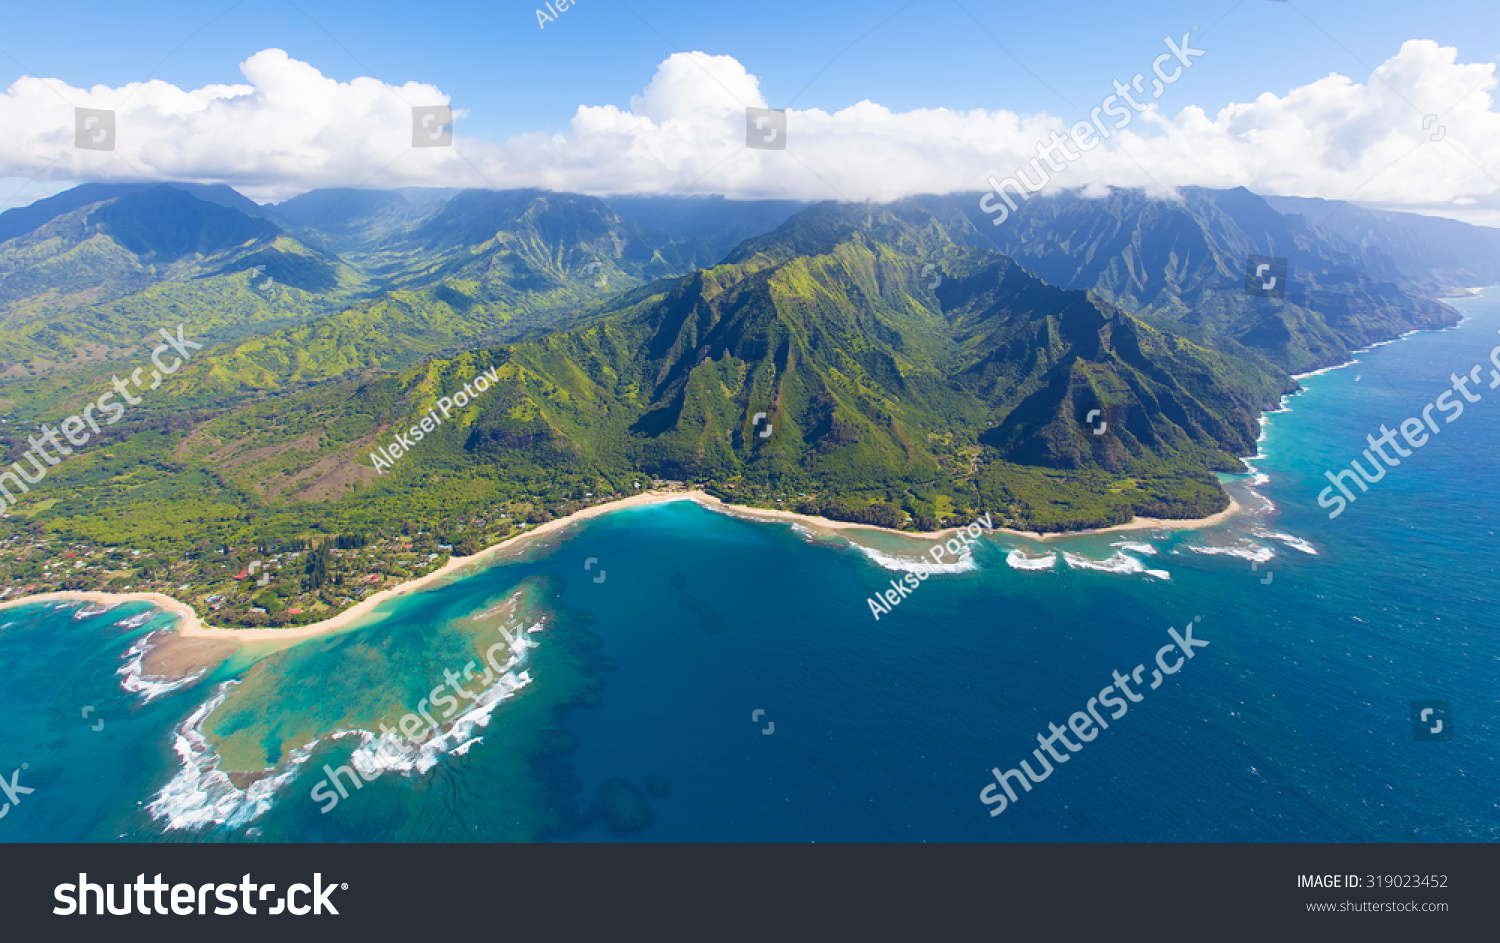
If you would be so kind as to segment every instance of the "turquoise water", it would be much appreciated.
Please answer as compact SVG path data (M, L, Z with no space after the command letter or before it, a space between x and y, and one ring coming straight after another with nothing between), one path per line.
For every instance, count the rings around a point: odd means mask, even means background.
M248 668L241 663L145 705L113 675L128 647L153 627L116 628L140 606L76 621L68 608L1 611L0 771L35 789L0 822L0 840L1094 840L1494 840L1500 836L1500 626L1494 546L1500 501L1490 484L1500 448L1500 390L1492 390L1332 521L1317 503L1325 471L1345 466L1365 448L1365 435L1416 414L1500 342L1500 302L1480 298L1456 303L1471 318L1454 331L1417 335L1359 356L1361 363L1304 380L1305 391L1269 420L1258 468L1270 481L1237 480L1231 487L1253 513L1204 532L1128 532L1041 543L987 537L967 569L928 578L889 615L874 621L865 598L904 575L841 543L811 540L786 525L743 522L683 502L615 513L579 526L522 558L390 605L379 624L299 646ZM445 754L425 773L385 772L324 813L310 793L358 742L326 734L263 805L220 797L221 825L174 829L147 808L182 769L172 732L226 681L239 678L219 716L280 772L307 730L416 701L473 653L465 620L524 584L534 588L542 625L521 665L532 682L501 703L462 755ZM1064 724L1120 672L1145 664L1192 618L1208 646L996 818L979 799L992 769L1028 760L1048 722ZM1023 571L1006 563L1013 547L1165 572L1170 578L1068 566ZM1451 703L1452 741L1416 741L1408 704L1433 699ZM927 543L880 539L881 553L918 555Z

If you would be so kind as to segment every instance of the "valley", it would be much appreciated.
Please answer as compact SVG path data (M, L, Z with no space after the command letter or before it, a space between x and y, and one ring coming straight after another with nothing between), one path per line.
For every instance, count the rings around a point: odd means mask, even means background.
M1366 217L1360 243L1244 191L1187 190L1177 203L1119 190L1107 198L1038 197L995 228L970 196L912 198L885 205L631 198L618 201L543 191L317 191L265 208L224 187L89 184L0 216L0 403L1 470L21 456L32 428L67 414L140 356L163 323L181 323L205 348L11 509L1 525L0 591L11 597L61 589L153 590L178 594L223 625L304 625L536 525L654 485L700 489L730 503L926 533L992 513L998 526L1038 532L1079 531L1148 518L1203 519L1229 505L1215 475L1242 473L1260 432L1259 417L1298 386L1291 374L1347 361L1352 350L1414 330L1451 327L1458 315L1436 298L1497 275L1476 259L1436 271L1410 246L1422 219ZM1287 256L1293 284L1282 300L1243 291L1245 255ZM370 457L441 407L444 418L396 463ZM458 393L482 375L495 387L470 401Z

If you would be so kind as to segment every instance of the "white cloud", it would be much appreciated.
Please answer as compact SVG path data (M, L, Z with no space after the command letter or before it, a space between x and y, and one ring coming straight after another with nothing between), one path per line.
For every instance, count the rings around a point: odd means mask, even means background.
M788 112L787 151L746 149L744 107L765 107L757 79L732 57L683 52L669 57L628 108L580 105L565 134L526 133L498 143L465 137L461 111L454 148L411 148L410 106L449 103L440 88L414 83L394 87L369 77L339 83L277 49L267 49L241 64L246 83L183 90L161 81L77 90L56 79L20 78L0 98L0 177L62 180L151 178L228 183L263 201L325 186L537 186L590 193L677 192L813 199L892 199L909 193L981 190L989 176L1006 177L1033 159L1037 144L1087 115L1020 115L1004 110L922 109L899 113L867 100L831 114L817 109ZM1107 144L1056 170L1048 187L1142 186L1157 190L1186 185L1245 186L1257 192L1347 199L1500 223L1500 114L1494 110L1495 64L1456 62L1456 49L1413 39L1363 83L1335 73L1289 92L1225 106L1212 115L1193 105L1169 117L1151 104ZM115 109L119 136L114 153L73 149L73 107ZM1191 90L1193 74L1187 70L1177 88Z

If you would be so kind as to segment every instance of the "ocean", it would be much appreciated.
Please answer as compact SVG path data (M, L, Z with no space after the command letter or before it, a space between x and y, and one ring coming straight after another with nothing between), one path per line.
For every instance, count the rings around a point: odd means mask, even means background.
M172 618L135 603L97 614L77 603L0 610L0 775L28 789L0 820L0 841L1489 841L1500 839L1500 582L1493 551L1500 496L1489 486L1500 450L1500 390L1489 391L1490 350L1500 342L1500 299L1455 301L1468 319L1456 329L1410 336L1359 355L1357 363L1303 379L1305 389L1269 417L1254 473L1225 480L1247 513L1203 531L1133 531L1041 541L987 534L959 564L928 576L877 621L866 599L903 578L930 543L889 535L862 537L865 549L782 523L750 522L679 502L621 511L579 524L469 576L383 605L378 621L266 656L246 652L195 683L164 691L123 689L132 647ZM1365 436L1417 415L1474 364L1484 365L1480 399L1331 520L1317 495L1367 447ZM995 815L980 795L1001 771L1048 756L1037 741L1142 665L1127 712L1081 732L1048 774ZM430 701L451 670L465 688L452 737L410 756L375 758L374 721ZM1202 646L1151 689L1159 654L1189 627ZM501 669L483 686L484 652L503 637ZM1419 723L1412 702L1445 702ZM1436 717L1452 739L1423 739ZM223 762L261 777L224 777Z

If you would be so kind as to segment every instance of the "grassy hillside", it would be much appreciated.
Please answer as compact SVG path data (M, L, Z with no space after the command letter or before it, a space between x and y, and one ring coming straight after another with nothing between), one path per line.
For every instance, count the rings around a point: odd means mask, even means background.
M1433 312L1396 286L1360 298L1375 307L1367 320L1288 305L1270 321L1190 275L1223 254L1184 252L1165 273L1179 311L1136 316L1107 292L1056 287L978 240L968 220L942 204L816 205L691 274L655 276L699 264L692 243L662 241L586 197L519 192L463 195L418 213L391 201L365 200L356 213L381 213L389 238L337 260L284 232L205 255L205 234L165 236L157 250L126 252L125 233L98 232L72 246L114 260L121 297L72 311L125 335L159 326L214 298L219 336L98 440L54 469L0 526L0 538L25 551L0 566L6 585L187 586L225 622L302 622L535 523L662 480L698 484L729 500L924 531L989 512L1006 524L1051 532L1119 523L1133 516L1201 517L1228 504L1214 477L1254 450L1260 413L1294 388L1287 365L1327 356L1371 332L1408 329ZM71 367L0 382L0 410L56 421L106 389L113 374L147 355L124 346ZM446 416L381 475L371 458L487 370L497 384ZM298 562L266 588L236 581L244 565L274 552ZM131 267L175 251L183 272L130 291ZM21 457L30 431L12 418L0 424L9 462ZM0 246L14 253L47 234L46 222ZM67 573L49 566L59 549L84 555ZM343 291L351 301L317 315L296 306L328 303Z

